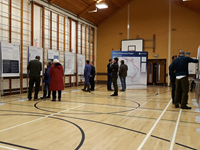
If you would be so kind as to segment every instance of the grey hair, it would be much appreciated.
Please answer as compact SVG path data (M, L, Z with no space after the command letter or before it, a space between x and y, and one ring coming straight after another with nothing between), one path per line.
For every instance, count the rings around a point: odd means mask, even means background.
M186 53L181 49L180 48L179 53L180 55L184 55Z
M50 60L47 61L47 66L51 66L52 65L52 61Z

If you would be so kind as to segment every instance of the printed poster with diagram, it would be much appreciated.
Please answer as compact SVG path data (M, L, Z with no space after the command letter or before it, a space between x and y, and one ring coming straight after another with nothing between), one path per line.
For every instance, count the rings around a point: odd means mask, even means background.
M43 63L43 48L34 47L32 46L28 46L28 64L31 60L35 60L36 55L37 56L40 56L40 62ZM43 71L41 71L41 76L43 73Z
M66 52L65 53L64 67L65 69L65 75L73 75L75 72L75 54L74 53Z
M59 61L60 57L60 52L58 51L53 50L49 49L47 51L47 60L51 60L53 62L54 59L58 59Z
M78 71L78 75L84 75L85 61L85 55L77 54L77 65Z
M119 68L121 64L121 60L124 60L124 63L128 66L128 70L126 79L126 83L127 89L146 89L147 87L147 74L148 56L148 52L140 52L122 51L112 51L111 53L111 57L112 59L116 57L120 60L118 61L119 65ZM119 77L118 79L118 85L120 89L121 87L121 82Z
M20 46L18 45L13 44L9 43L2 43L1 41L0 46L0 60L1 64L0 66L1 76L4 77L9 77L20 76Z

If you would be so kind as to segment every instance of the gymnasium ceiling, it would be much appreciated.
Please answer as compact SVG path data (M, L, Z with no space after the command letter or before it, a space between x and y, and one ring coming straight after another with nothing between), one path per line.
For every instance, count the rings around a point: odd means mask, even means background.
M69 11L75 14L79 17L83 18L97 25L101 23L104 20L109 17L116 12L125 6L133 0L108 0L108 9L98 9L97 12L92 13L88 13L88 11L91 11L96 9L95 5L96 1L97 0L48 0L48 2L52 3Z
M67 10L68 11L73 13L79 17L83 18L97 25L98 25L121 9L125 7L128 4L134 0L107 0L108 4L108 9L97 9L97 12L90 13L87 11L92 11L96 9L95 4L97 0L46 0L49 2ZM192 0L188 1L178 0L168 0L171 1L177 4L187 8L198 13L200 13L200 0Z

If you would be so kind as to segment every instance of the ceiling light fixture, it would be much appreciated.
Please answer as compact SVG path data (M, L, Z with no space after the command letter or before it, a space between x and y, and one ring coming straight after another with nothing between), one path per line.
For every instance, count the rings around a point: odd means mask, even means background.
M98 0L96 4L96 7L99 9L104 9L108 8L108 5L105 0Z

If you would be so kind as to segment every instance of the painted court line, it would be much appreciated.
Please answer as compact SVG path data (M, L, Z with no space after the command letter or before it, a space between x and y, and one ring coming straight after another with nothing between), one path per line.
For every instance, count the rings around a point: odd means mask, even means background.
M171 143L170 148L169 150L173 150L174 145L177 131L180 120L181 115L182 111L182 109L180 109L178 118L176 124L173 136Z
M1 148L12 150L19 150L17 149L8 147L0 145Z
M11 127L1 130L0 129L0 133L14 128L24 125L37 121L42 119L47 118L54 115L59 114L63 112L69 111L70 110L75 109L84 105L86 104L83 104L69 109L64 110L60 112L51 114L37 119L23 123L15 126Z
M163 115L164 114L171 103L171 99L168 104L165 109L164 109L162 113L157 120L151 129L148 133L145 138L140 145L137 150L141 150L144 145L151 134L155 128L158 123L161 119Z
M141 105L140 104L140 108L142 106L151 100L155 97L158 95L156 95L154 96L150 99ZM125 118L135 111L136 110L138 109L134 109L134 110L128 113L124 118Z

